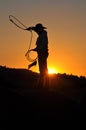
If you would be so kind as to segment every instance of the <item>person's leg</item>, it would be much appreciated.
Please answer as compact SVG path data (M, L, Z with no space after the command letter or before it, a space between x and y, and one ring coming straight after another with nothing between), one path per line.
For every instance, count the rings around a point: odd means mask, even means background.
M38 58L39 67L40 75L39 84L41 84L41 86L48 86L49 84L48 72L47 65L47 58L43 56Z

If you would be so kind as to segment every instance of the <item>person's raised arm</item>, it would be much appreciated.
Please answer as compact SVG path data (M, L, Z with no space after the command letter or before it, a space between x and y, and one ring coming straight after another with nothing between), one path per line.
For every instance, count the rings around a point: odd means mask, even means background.
M28 31L34 30L34 29L33 25L32 27L29 27L25 29Z

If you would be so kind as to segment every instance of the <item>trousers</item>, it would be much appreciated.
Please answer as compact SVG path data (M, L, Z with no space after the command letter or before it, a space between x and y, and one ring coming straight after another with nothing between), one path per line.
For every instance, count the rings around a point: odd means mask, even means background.
M47 56L43 55L38 55L38 62L40 75L39 81L39 85L44 86L48 86L49 84L48 74L47 61Z

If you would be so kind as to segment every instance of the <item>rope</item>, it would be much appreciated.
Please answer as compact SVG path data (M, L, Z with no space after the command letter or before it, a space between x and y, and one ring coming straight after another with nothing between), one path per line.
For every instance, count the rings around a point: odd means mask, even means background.
M29 48L31 48L31 46L33 35L32 30L29 32L31 32L31 36L29 46L28 50L25 55L28 61L33 62L37 60L37 56L35 59L32 59L30 56L30 52L34 50Z
M26 30L27 27L19 20L15 17L13 15L9 15L9 20L16 26L21 29ZM30 30L31 36L28 50L25 55L28 61L33 62L37 60L37 57L34 59L33 60L30 56L30 52L34 50L29 48L31 48L31 46L33 35L32 30ZM18 23L24 27L22 27L20 26L16 23Z
M15 25L19 28L23 29L24 31L27 27L15 17L13 15L9 15L9 20ZM22 25L24 27L19 26L17 23L17 22ZM16 22L14 22L15 20Z

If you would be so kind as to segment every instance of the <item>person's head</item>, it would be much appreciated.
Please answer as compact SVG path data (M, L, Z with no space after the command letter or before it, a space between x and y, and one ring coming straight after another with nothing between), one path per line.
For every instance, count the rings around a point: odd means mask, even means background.
M37 24L36 24L33 30L39 34L45 29L47 28L45 27L40 23L39 23Z

